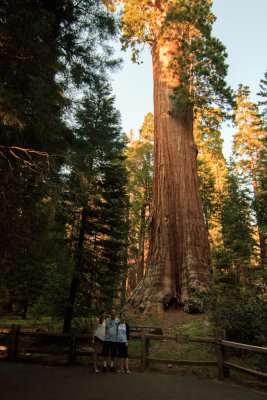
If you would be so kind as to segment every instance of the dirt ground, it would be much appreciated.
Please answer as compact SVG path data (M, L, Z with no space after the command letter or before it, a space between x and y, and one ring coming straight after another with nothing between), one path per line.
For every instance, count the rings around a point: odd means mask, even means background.
M173 308L166 311L162 314L153 315L151 314L136 314L130 311L132 310L127 311L127 315L130 325L135 326L147 326L160 327L164 330L169 329L175 327L179 327L199 322L208 323L209 318L208 314L189 314L183 311L182 307L178 307L174 309Z

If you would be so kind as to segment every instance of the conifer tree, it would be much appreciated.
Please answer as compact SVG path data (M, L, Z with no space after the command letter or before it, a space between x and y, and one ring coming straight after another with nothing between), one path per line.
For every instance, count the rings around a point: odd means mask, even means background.
M103 78L102 83L97 83L86 93L76 112L76 142L75 147L76 151L72 156L72 168L69 177L69 198L73 215L77 215L75 228L70 239L72 241L73 269L68 302L66 308L64 323L64 333L70 330L73 312L80 314L85 310L87 314L94 307L111 306L119 285L123 268L127 268L122 261L123 250L127 233L126 215L128 205L126 191L126 182L127 176L124 164L124 142L121 135L119 114L114 107L114 101L109 87Z
M194 137L198 151L198 174L200 182L200 190L205 219L208 229L210 243L216 243L220 238L220 233L221 229L218 215L220 204L221 194L223 194L228 171L222 148L223 141L221 137L220 126L223 119L222 111L218 108L207 107L197 111L194 123Z
M0 48L2 65L0 90L1 90L0 120L1 132L0 154L1 182L1 224L2 228L1 247L1 271L5 271L1 277L0 290L10 309L14 301L32 305L38 296L55 308L62 310L62 303L58 307L53 302L61 300L51 293L57 290L54 284L62 274L67 278L61 288L68 284L69 274L68 250L71 246L66 246L66 228L70 228L71 219L67 212L69 204L66 200L68 178L63 173L73 169L71 156L77 149L77 140L68 126L77 100L77 89L82 90L100 81L107 68L112 68L118 64L111 59L111 47L106 45L108 39L116 34L116 23L112 15L105 10L100 0L92 2L67 0L42 1L3 0L0 11L2 35ZM15 290L15 286L23 288L17 281L23 282L30 289ZM8 280L11 270L15 279ZM76 172L82 174L79 170L76 163ZM24 301L22 292L28 300ZM87 146L84 141L80 146Z
M260 114L264 122L264 129L262 142L260 154L258 175L259 183L259 191L257 201L256 200L259 216L260 214L262 231L264 238L261 249L263 263L261 264L266 265L267 249L266 250L267 226L267 168L267 156L266 152L267 146L267 71L266 71L263 78L260 82L260 91L258 94L262 100L258 101L258 106L261 111Z
M260 89L259 93L256 94L261 97L261 100L258 101L258 107L261 108L262 108L261 115L263 119L265 122L265 129L267 125L267 71L266 71L262 80L261 78L260 85Z
M212 25L215 18L211 11L211 2L207 0L148 1L140 0L122 1L123 5L122 27L124 44L132 47L134 59L138 54L138 44L146 43L150 46L153 60L155 145L154 158L152 208L151 216L149 251L146 276L140 283L129 300L129 304L139 311L161 312L168 303L174 298L183 303L199 291L208 290L212 282L210 253L207 232L203 216L196 167L196 148L193 138L193 104L202 105L231 98L231 92L227 87L224 79L227 69L225 62L226 55L224 46L211 35ZM105 0L105 4L114 5L115 1Z
M253 266L252 259L255 253L255 241L253 237L253 230L251 222L249 198L241 188L237 178L231 170L227 179L227 191L222 194L221 207L221 214L222 232L223 240L221 248L217 247L217 271L220 271L220 274L216 276L217 280L224 279L227 273L228 277L235 276L237 284L248 286L251 284L251 279Z
M263 138L265 135L263 124L259 116L259 112L255 104L252 103L249 99L250 92L248 87L240 85L238 91L236 100L237 106L235 110L235 124L238 130L234 136L233 147L233 153L235 156L238 168L248 180L248 183L252 185L253 189L253 193L254 207L256 216L259 239L259 243L261 255L261 264L263 265L266 254L266 236L264 233L263 220L258 203L258 199L260 194L259 175L259 169L260 154L263 148Z
M40 160L41 155L44 160L45 168L47 161L46 156L52 152L63 154L62 138L65 134L64 127L60 119L65 101L62 95L62 87L56 80L56 75L62 68L58 44L61 28L59 15L62 11L63 2L59 1L53 4L51 2L41 1L37 3L30 1L12 0L4 1L0 11L2 35L1 40L1 107L0 111L1 123L1 145L0 150L3 157L10 167L15 163L19 162L27 166L35 166L35 159Z
M152 113L148 113L145 118L139 133L139 138L136 140L131 140L126 153L127 159L127 167L129 171L129 183L128 187L130 198L130 205L131 205L129 218L130 222L130 239L129 250L130 266L128 280L128 286L130 293L135 287L139 281L143 278L145 271L145 259L147 252L148 228L148 223L150 214L152 195L153 156L153 148L154 126Z

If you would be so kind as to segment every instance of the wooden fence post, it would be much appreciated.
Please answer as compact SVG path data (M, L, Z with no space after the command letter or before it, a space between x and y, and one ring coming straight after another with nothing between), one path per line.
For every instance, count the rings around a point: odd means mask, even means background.
M220 334L216 334L216 339L217 353L218 359L219 379L224 380L225 377L230 377L230 375L229 368L225 367L223 364L225 356L225 350L222 344L221 345L221 340L225 340L226 338L226 333L225 331L221 331Z
M9 335L8 354L8 359L9 361L13 361L13 359L17 357L18 353L19 341L19 335L20 325L12 325L10 332L9 330Z
M150 340L151 339L147 338L145 340L145 346L146 350L145 352L146 356L145 363L147 369L149 366L149 360L146 358L149 357L149 353L150 349L149 348L150 344Z
M218 372L219 378L220 380L224 380L224 376L223 359L223 354L221 342L221 337L220 339L219 335L216 335L216 346L218 361Z
M70 344L69 355L68 365L70 365L70 366L74 364L76 359L76 329L74 329L71 334L70 340Z
M146 368L146 355L147 351L146 334L146 328L142 328L141 333L141 371L144 371Z
M223 361L227 361L229 357L229 353L228 349L221 345L223 358ZM223 365L224 377L229 378L230 378L230 369L228 367L224 366ZM226 332L227 331L223 330L221 332L221 338L222 340L226 340Z

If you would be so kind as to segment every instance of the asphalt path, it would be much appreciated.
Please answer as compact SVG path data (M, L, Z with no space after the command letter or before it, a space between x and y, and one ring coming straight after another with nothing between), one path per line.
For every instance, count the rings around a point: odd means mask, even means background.
M79 367L58 367L4 362L0 362L0 400L7 400L166 400L267 400L267 394L263 393L227 382L194 377L167 375L149 372L136 372L129 374L109 373L111 372L94 374L89 368Z

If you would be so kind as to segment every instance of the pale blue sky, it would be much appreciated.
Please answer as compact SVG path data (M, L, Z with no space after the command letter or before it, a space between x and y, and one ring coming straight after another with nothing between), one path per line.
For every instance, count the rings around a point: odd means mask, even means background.
M267 69L267 0L213 0L213 10L218 20L214 23L213 35L221 40L226 47L228 55L227 62L229 66L227 80L228 83L235 91L240 83L249 86L251 91L251 100L255 102L258 100L256 94L259 90L259 83ZM112 81L113 91L116 97L116 107L121 113L123 131L128 134L131 128L137 136L142 125L145 115L149 112L153 112L153 97L152 64L150 52L147 48L143 53L142 58L143 64L140 65L132 64L130 51L119 53L124 59L124 64L121 70L112 76ZM224 154L228 158L231 152L231 145L234 129L225 125L222 129L222 136L224 140Z

